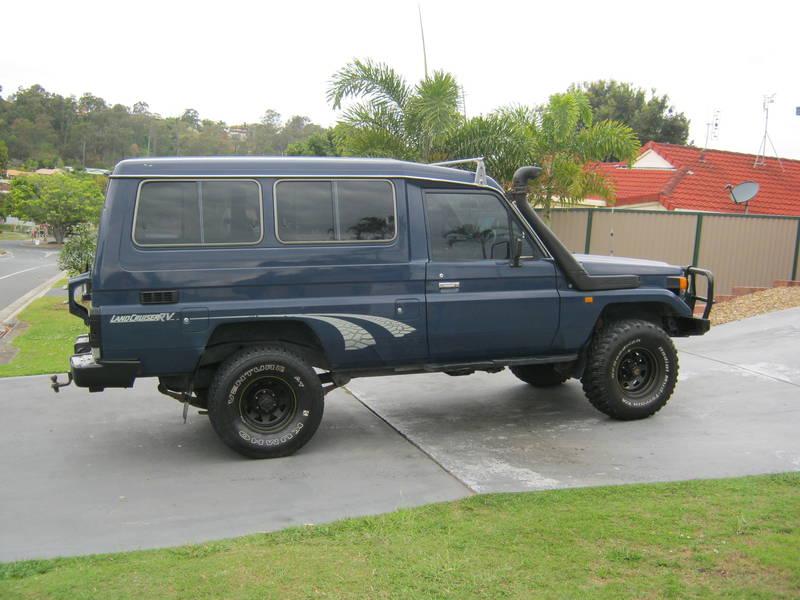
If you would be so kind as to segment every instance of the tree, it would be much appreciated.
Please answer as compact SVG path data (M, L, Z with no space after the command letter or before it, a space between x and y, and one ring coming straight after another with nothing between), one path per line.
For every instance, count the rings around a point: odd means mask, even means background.
M595 121L587 96L581 92L574 90L566 93L551 96L547 105L538 108L522 107L500 109L486 116L471 119L452 135L449 144L452 153L462 156L486 156L488 171L508 187L515 169L521 165L535 164L543 168L543 173L530 185L529 202L543 210L545 220L549 221L551 208L556 199L563 204L575 203L590 195L597 195L612 203L614 199L614 190L603 176L589 168L590 163L614 156L620 160L630 162L638 155L640 145L634 131L628 125L612 120Z
M334 109L340 109L344 100L350 99L355 101L344 110L337 131L346 153L365 156L386 156L431 162L448 156L445 143L452 130L463 121L460 111L460 91L455 77L450 73L435 71L431 77L422 80L412 87L395 71L387 65L367 60L355 60L334 74L328 90L328 99Z
M197 110L191 108L187 108L181 117L181 121L182 121L194 129L198 129L200 125L200 118L199 114Z
M286 152L287 156L341 156L342 152L333 129L327 129L320 132L313 133L306 139L302 141L290 143L287 147Z
M571 88L585 93L593 110L595 119L617 120L626 124L634 130L642 143L652 141L679 144L686 144L689 133L689 120L683 113L676 112L667 95L658 95L654 89L648 94L645 90L623 82L599 80L592 82L585 82Z
M0 139L0 177L5 177L8 164L8 157L9 159L8 149L4 141Z
M16 178L11 182L8 213L40 224L47 223L57 243L61 243L78 223L97 223L104 199L102 188L92 176L58 174L58 175L34 175Z
M615 197L613 189L603 175L588 168L588 163L605 160L610 156L616 157L618 161L632 162L638 154L640 143L633 129L624 123L613 120L595 121L592 109L587 96L577 91L551 95L548 104L539 111L539 118L529 123L533 136L533 157L544 172L532 183L529 198L534 207L543 207L545 219L549 221L553 200L557 198L561 203L573 203L592 195L597 195L612 203Z

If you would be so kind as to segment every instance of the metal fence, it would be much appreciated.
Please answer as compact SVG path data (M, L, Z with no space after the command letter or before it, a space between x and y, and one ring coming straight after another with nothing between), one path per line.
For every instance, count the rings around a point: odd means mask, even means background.
M680 265L696 265L713 270L717 282L716 293L726 295L736 286L771 287L775 280L797 279L800 257L800 217L789 217L719 213L654 211L630 209L575 209L553 209L550 226L569 249L576 252L654 259Z

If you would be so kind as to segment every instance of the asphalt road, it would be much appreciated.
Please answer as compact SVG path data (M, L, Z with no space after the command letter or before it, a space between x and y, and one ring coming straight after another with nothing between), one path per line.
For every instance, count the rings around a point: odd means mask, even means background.
M207 419L192 409L188 425L181 424L179 403L158 394L152 381L139 381L134 389L92 394L69 386L55 396L43 376L0 380L0 561L175 545L383 511L464 496L472 492L541 490L548 488L730 476L800 470L800 308L717 327L705 337L679 341L681 368L680 382L670 404L650 420L625 423L612 421L590 407L576 381L546 392L534 390L507 373L452 378L442 374L354 380L347 388L328 395L324 420L315 438L294 457L265 461L245 460L226 448L213 433Z
M6 254L0 256L0 311L26 293L59 273L56 263L59 252L45 245L37 247L26 241L12 241L0 240L0 249L6 250Z

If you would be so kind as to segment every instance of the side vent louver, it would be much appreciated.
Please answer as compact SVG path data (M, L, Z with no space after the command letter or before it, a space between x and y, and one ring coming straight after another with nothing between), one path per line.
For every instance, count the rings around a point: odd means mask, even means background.
M178 293L174 290L158 290L156 291L144 291L140 292L140 304L166 304L177 303Z

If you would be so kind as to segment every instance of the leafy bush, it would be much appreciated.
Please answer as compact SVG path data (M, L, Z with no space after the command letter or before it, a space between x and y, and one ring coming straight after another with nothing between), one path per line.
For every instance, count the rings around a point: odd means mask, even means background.
M58 259L58 266L73 276L89 270L94 260L97 241L97 231L95 227L87 223L81 223L74 227L70 236L65 242Z

